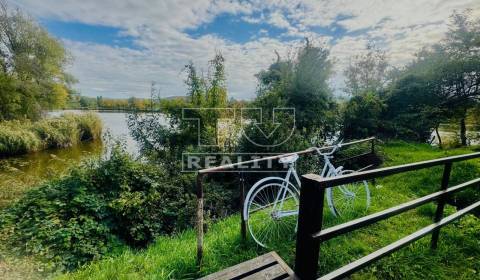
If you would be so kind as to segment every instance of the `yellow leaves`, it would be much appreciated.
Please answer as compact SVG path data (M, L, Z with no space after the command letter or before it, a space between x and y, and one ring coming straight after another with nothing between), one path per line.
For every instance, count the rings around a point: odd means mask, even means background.
M60 84L55 84L52 86L53 104L52 105L56 107L61 107L65 105L68 98L68 92L64 85Z

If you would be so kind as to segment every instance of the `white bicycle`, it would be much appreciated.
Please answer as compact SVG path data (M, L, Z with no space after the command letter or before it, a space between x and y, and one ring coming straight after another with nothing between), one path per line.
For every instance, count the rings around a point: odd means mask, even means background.
M279 159L280 163L288 165L288 169L285 178L279 177L268 177L260 180L254 184L247 194L243 210L244 218L247 223L250 234L257 244L263 247L271 247L271 244L278 242L285 238L290 239L296 231L300 189L301 183L295 168L295 164L299 157L296 153L295 154ZM342 216L354 212L368 209L370 202L370 191L367 181L362 181L326 189L326 196L328 207L334 216ZM344 175L356 172L352 170L343 170L342 166L336 168L330 161L337 149L341 147L341 142L333 147L331 151L327 153L322 153L317 147L316 149L319 156L323 157L325 163L320 175L323 177L332 177L340 175ZM294 181L290 180L293 175Z

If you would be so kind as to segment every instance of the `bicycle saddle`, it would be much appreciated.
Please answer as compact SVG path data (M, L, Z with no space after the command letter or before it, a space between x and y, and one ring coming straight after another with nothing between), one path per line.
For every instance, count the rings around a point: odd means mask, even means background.
M298 154L295 154L285 157L279 159L279 163L283 163L281 164L288 163L292 163L297 162L295 161L299 158Z

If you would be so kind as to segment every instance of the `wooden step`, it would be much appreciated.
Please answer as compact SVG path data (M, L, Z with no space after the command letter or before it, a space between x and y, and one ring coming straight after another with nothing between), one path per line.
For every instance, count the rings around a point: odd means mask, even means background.
M231 267L226 269L204 277L199 280L277 280L293 279L293 272L284 261L280 258L276 252L271 252L256 258Z

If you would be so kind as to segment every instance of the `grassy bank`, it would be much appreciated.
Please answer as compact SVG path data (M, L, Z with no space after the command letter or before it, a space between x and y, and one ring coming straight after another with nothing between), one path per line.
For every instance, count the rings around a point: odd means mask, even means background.
M195 265L195 234L192 229L171 237L161 237L147 249L142 251L126 250L118 256L113 256L85 266L76 272L63 275L58 279L193 279L252 258L267 251L256 246L250 238L245 244L239 239L239 216L232 216L220 222L210 225L205 241L205 260L200 272ZM429 248L428 236L354 275L352 279L479 279L480 264L477 260L480 256L480 220L474 216L470 215L442 230L438 250L432 252ZM411 211L356 232L333 239L322 246L320 257L320 272L324 274L409 234L431 223L435 210L434 204L429 204L416 210ZM436 168L392 176L379 180L375 186L371 186L372 202L369 212L375 212L439 189L441 170ZM473 149L440 150L431 146L396 142L385 145L384 152L387 158L385 165L393 165L472 152ZM480 175L480 161L474 160L466 163L455 164L452 175L453 182L461 182ZM280 244L274 249L293 267L295 248L293 242L286 244ZM331 225L341 222L326 212L325 223ZM455 211L454 207L448 206L447 213ZM473 198L477 194L471 192L468 196Z
M102 129L102 124L100 119L97 115L90 113L85 114L66 114L59 117L44 119L36 122L26 121L8 121L0 122L0 157L25 154L51 148L60 148L69 147L76 144L81 141L94 140L101 137Z

